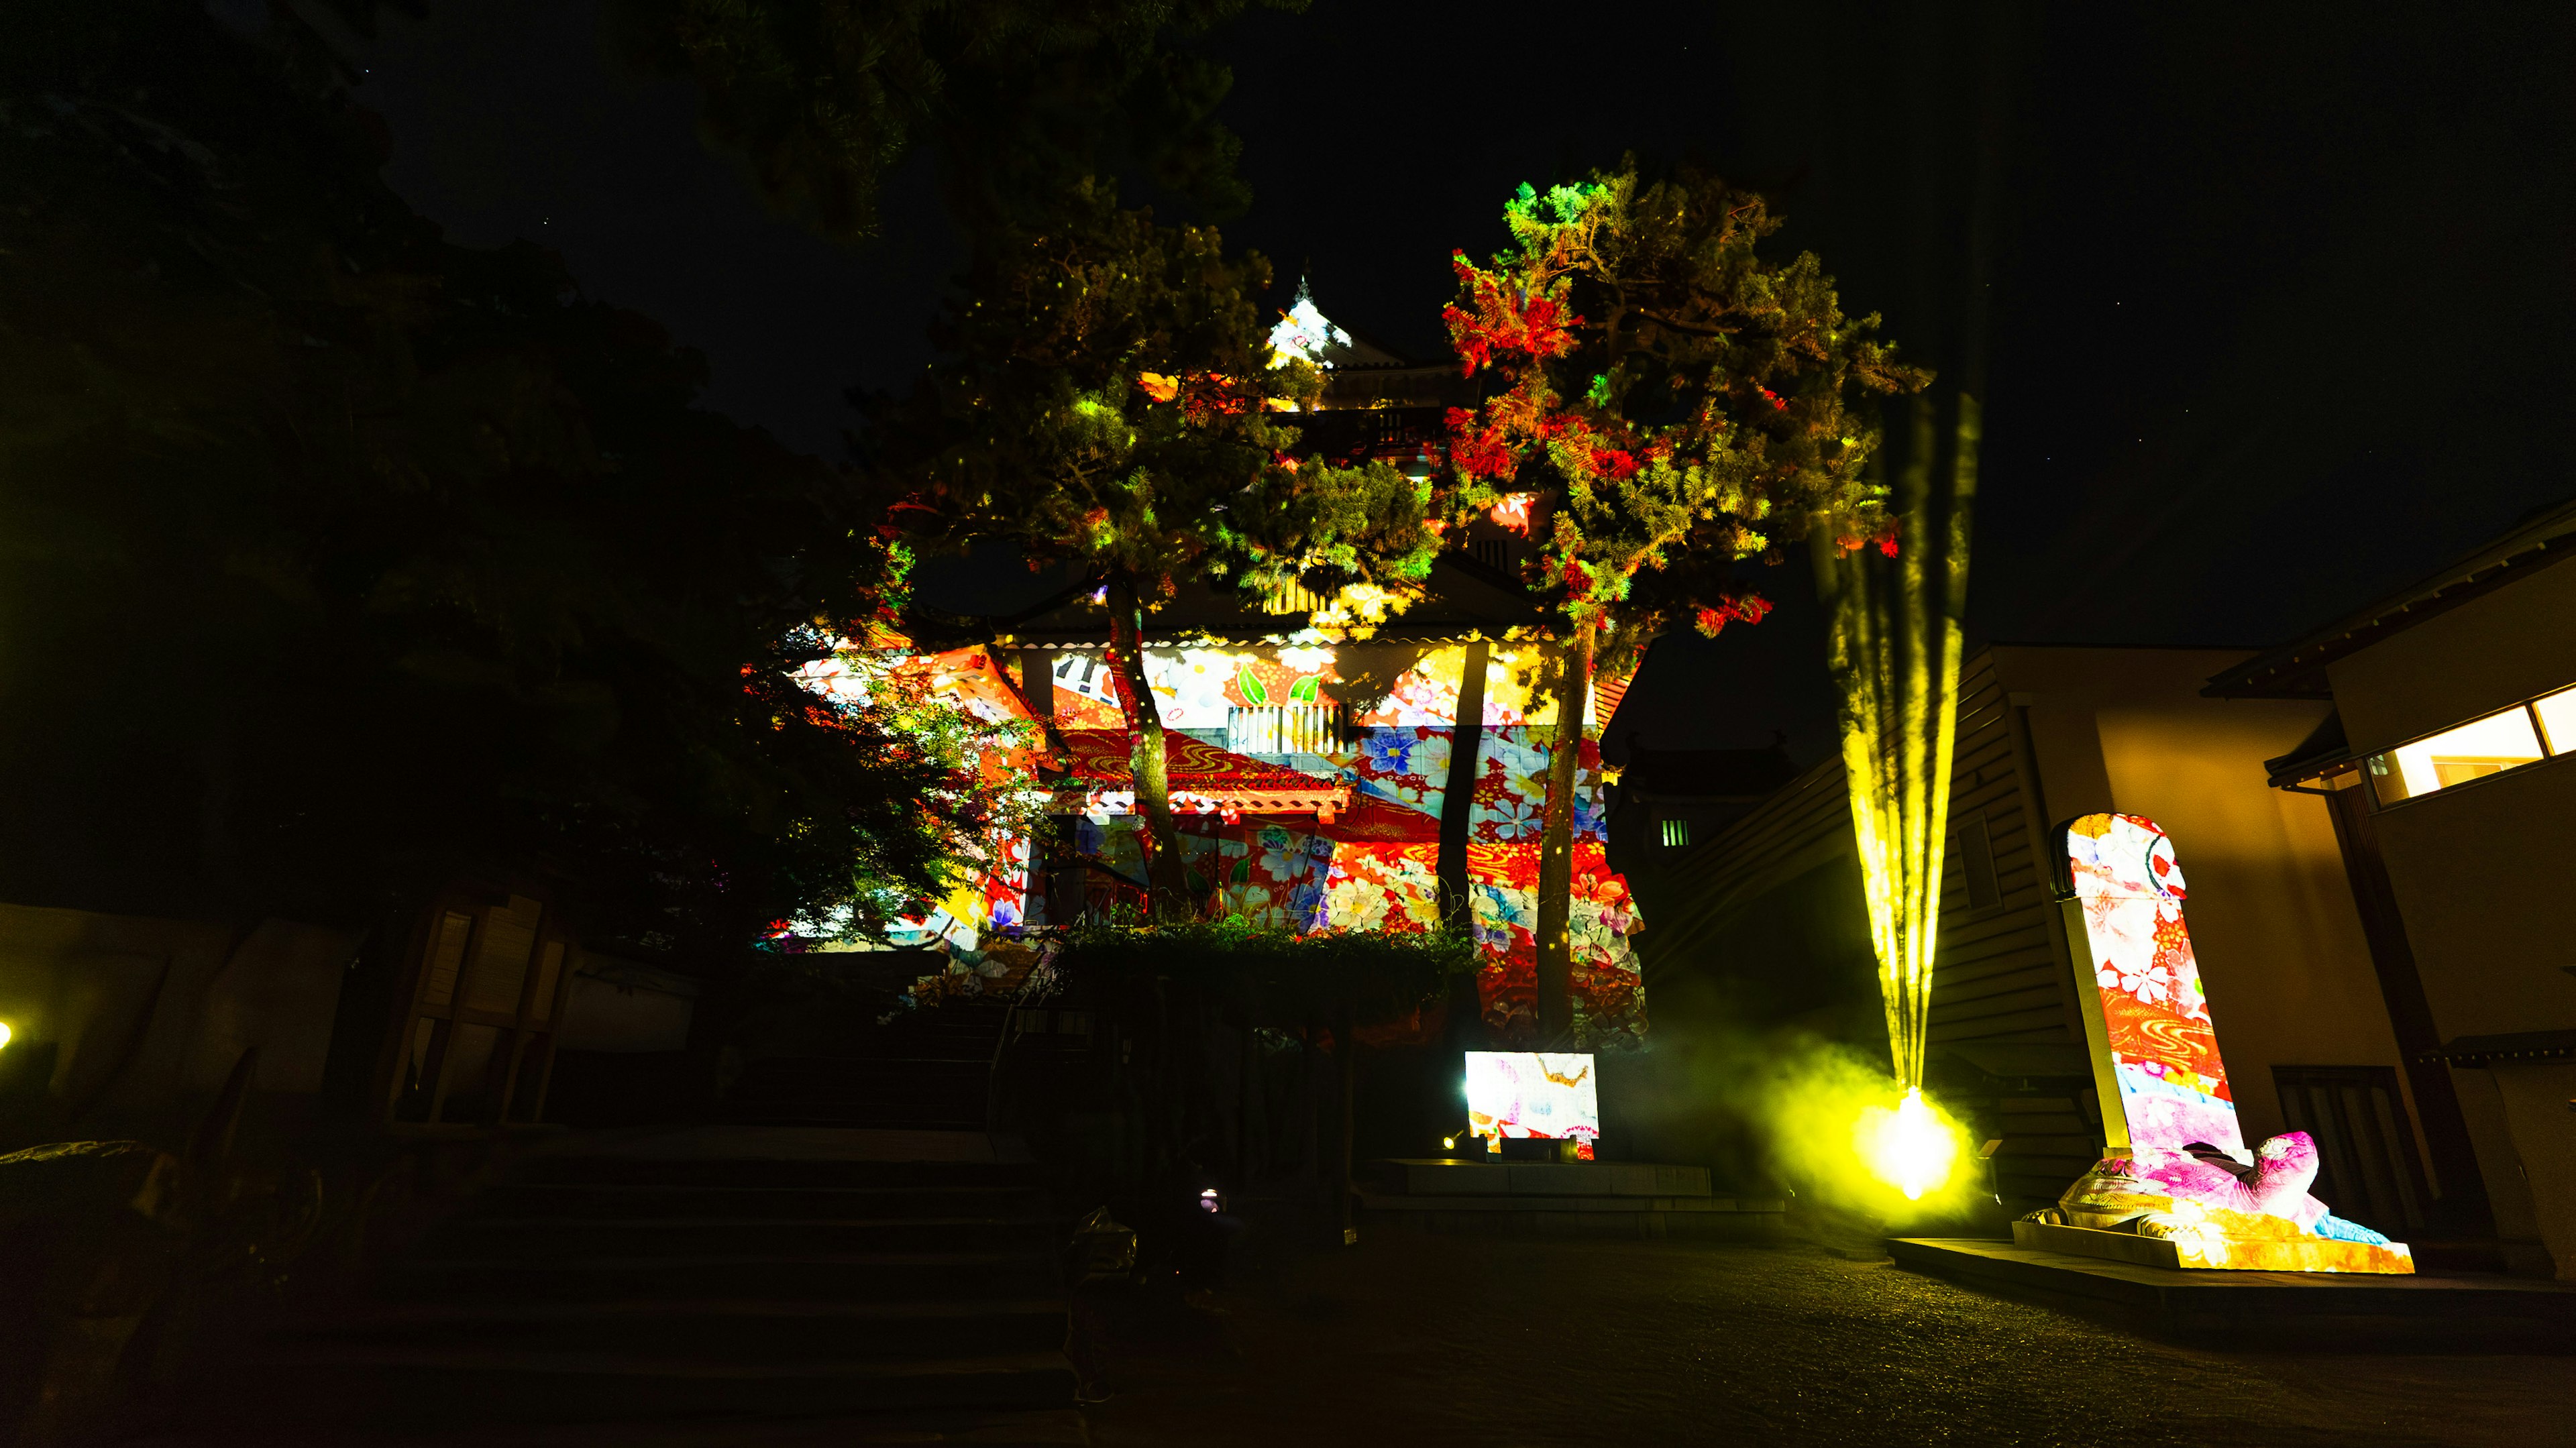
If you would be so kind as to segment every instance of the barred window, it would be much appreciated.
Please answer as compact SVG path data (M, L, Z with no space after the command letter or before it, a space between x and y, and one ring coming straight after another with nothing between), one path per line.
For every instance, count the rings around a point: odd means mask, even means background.
M1232 753L1250 755L1325 754L1337 741L1340 733L1338 704L1317 704L1228 709L1225 747Z

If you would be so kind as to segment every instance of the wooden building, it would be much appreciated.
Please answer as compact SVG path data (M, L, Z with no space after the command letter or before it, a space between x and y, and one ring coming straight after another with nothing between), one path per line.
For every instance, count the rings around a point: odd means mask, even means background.
M2055 823L2100 810L2145 815L2167 828L2193 886L2188 912L2217 1035L2249 1139L2300 1127L2331 1143L2319 1193L2341 1213L2417 1237L2460 1187L2430 1174L2398 1043L2379 1004L2364 928L2322 808L2263 787L2264 761L2296 748L2327 712L2322 702L2206 698L2204 680L2247 659L2247 651L1993 645L1968 660L1963 676L1930 1031L1929 1083L1987 1139L1998 1141L1993 1185L2014 1213L2054 1199L2100 1150L2102 1109L2087 1060L2049 842ZM1886 1048L1841 761L1822 761L1720 834L1665 868L1640 947L1665 1037L1723 1030L1804 1029L1878 1055Z

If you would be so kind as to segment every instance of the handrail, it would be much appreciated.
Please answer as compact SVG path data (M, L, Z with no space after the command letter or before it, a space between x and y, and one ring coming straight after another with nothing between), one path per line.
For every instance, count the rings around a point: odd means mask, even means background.
M1011 1041L1018 1016L1023 1006L1049 998L1055 990L1053 969L1059 937L1057 927L1041 927L1038 931L1024 932L1023 939L1035 934L1040 942L1040 956L1007 1006L993 1053L988 1063L985 1127L988 1136L996 1129L999 1103L998 1076L1000 1063Z

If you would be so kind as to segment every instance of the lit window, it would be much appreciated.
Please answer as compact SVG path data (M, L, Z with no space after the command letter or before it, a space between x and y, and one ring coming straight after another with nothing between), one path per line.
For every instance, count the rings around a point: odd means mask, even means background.
M2367 767L2382 805L2418 797L2537 761L2545 755L2529 709L2518 706L2370 757ZM2561 704L2561 717L2576 725L2569 706Z
M2576 688L2570 688L2537 700L2531 707L2539 718L2549 750L2553 755L2576 753Z
M1690 827L1688 819L1666 818L1661 821L1661 834L1662 844L1667 847L1687 847L1690 843Z

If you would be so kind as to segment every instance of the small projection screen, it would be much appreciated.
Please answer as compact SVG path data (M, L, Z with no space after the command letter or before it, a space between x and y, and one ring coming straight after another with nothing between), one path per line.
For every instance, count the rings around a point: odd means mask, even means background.
M1465 1052L1465 1087L1472 1134L1487 1141L1489 1152L1499 1152L1502 1137L1575 1140L1587 1151L1600 1137L1595 1061L1590 1053Z

